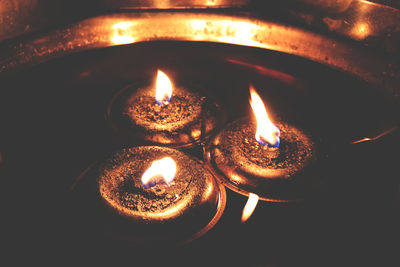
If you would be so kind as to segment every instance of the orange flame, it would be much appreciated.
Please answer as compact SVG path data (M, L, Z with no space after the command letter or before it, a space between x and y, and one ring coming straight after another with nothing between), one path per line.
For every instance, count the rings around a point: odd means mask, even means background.
M280 132L278 128L273 124L269 118L266 110L262 100L253 87L254 86L250 86L250 93L251 97L250 100L250 104L256 117L257 124L257 128L255 137L258 142L263 145L268 145L274 147L278 147L280 142Z
M256 207L259 199L259 197L258 195L253 193L249 193L249 196L242 213L241 222L243 223L247 221L250 218Z
M156 101L159 105L163 106L168 104L171 98L173 89L172 84L170 80L166 74L160 70L159 69L157 73L156 86L156 96L155 94Z
M170 184L173 180L175 176L176 170L176 164L174 160L170 157L165 157L159 160L153 161L152 165L144 172L141 178L142 185L146 188L154 186L160 183Z

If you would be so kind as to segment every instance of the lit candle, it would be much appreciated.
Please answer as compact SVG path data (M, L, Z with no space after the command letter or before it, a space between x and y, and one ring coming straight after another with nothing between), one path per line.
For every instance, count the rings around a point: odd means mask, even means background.
M199 141L202 135L204 136L214 129L221 118L222 120L220 107L205 96L200 95L199 91L195 92L181 86L174 86L166 74L158 69L155 86L145 86L141 88L138 86L130 86L124 89L116 95L110 105L108 113L108 117L115 129L124 134L127 138L131 139L138 136L140 139L157 144L173 146L187 146Z
M111 233L122 239L127 239L140 245L154 245L144 243L156 240L178 242L191 240L203 234L214 226L222 214L225 204L225 191L222 185L217 184L212 174L196 159L180 151L171 148L151 146L141 146L122 150L114 154L105 161L92 168L76 186L80 191L81 198L90 205L84 206L85 210L96 209L95 213L90 216Z
M216 174L226 186L233 190L246 195L254 193L264 200L277 201L290 201L303 198L306 193L308 184L310 178L306 174L315 157L315 146L310 137L301 130L285 123L272 123L261 99L255 90L250 88L250 103L256 118L256 123L248 118L239 119L230 124L214 137L207 148L206 155L208 161Z

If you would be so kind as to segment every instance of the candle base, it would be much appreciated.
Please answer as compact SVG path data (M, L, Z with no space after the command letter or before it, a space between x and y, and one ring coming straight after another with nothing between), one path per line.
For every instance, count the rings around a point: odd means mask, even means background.
M224 185L236 192L246 195L253 193L257 194L261 199L271 201L296 201L304 198L311 187L311 183L315 175L312 166L316 158L316 151L314 142L304 133L300 130L292 126L285 124L278 124L277 126L281 132L281 143L279 147L275 148L261 145L255 140L256 124L245 118L237 121L230 124L223 130L214 137L206 149L205 156L211 168Z
M77 209L83 211L85 219L91 222L95 227L94 231L104 234L114 241L123 240L135 246L154 246L167 243L176 244L190 241L199 237L212 228L221 216L225 206L226 196L224 187L216 182L210 172L196 159L182 152L170 148L149 146L125 149L111 156L107 161L96 164L83 174L74 186L74 190ZM142 185L140 179L142 174L150 165L152 161L169 156L177 163L177 172L174 180L170 185L162 184L147 188Z
M193 91L188 90L182 87L176 87L169 103L162 106L157 103L154 96L154 90L150 90L151 86L143 83L128 86L116 94L109 105L106 116L115 131L119 133L123 140L130 144L134 137L153 144L175 147L186 147L191 146L198 142L207 135L209 135L224 118L221 107L206 97L198 94L201 90Z

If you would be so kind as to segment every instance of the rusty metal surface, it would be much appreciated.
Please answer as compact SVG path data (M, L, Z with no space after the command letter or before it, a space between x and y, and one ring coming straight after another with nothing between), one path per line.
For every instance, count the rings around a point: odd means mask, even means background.
M228 0L177 0L173 1L167 0L120 0L114 1L110 0L106 0L104 3L106 8L134 9L184 9L201 8L199 9L208 8L228 8L245 7L249 5L255 1L249 0L234 0L236 1Z
M96 0L83 1L45 0L41 1L17 0L0 0L0 40L10 39L21 35L51 28L57 25L69 24L80 19L100 14L124 10L138 11L149 10L206 10L212 10L225 13L228 9L247 13L251 17L273 18L284 23L307 26L314 30L323 31L327 33L334 33L366 44L370 46L377 46L385 51L394 52L399 43L399 35L400 5L397 1L385 0L376 0L372 1L360 0L332 0L328 1L314 0L287 0L275 2L256 0L241 0L237 1L225 0L190 1L186 0L173 1L165 0Z
M368 46L375 46L384 51L392 53L398 52L397 48L400 41L400 14L399 10L388 6L368 1L346 1L349 5L343 6L341 10L337 12L315 12L315 10L290 10L291 15L312 28L341 35L360 42Z
M39 19L40 10L39 5L37 0L30 1L10 0L11 1L4 0L0 0L0 40L14 37L21 34L31 31L34 26L32 26L32 22L36 20L36 24L40 24ZM35 16L29 15L31 14L35 14Z
M124 13L100 16L84 20L62 29L57 30L13 44L9 44L0 48L3 53L0 62L0 72L5 73L23 66L32 66L60 56L86 50L147 41L164 40L189 41L203 41L232 44L273 50L303 57L344 71L359 77L369 83L376 84L396 97L399 93L400 75L398 66L393 62L393 58L374 54L367 49L350 42L342 41L327 37L305 30L270 21L250 18L246 16L214 14L210 13L172 12L152 13L141 12L143 13Z
M92 16L104 10L104 6L101 1L91 0L84 1L72 0L68 1L60 0L0 0L0 41L14 38L40 31L45 31L54 28L76 21L85 17Z

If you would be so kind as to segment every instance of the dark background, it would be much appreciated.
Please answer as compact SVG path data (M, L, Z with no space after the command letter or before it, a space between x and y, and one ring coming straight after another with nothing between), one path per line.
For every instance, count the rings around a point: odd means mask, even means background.
M206 43L154 42L90 51L58 59L12 75L1 81L0 109L2 160L0 164L3 204L2 235L7 246L6 254L15 262L21 261L78 264L180 265L241 266L355 266L373 262L380 266L394 266L399 263L398 258L400 190L398 175L400 135L397 129L375 141L355 144L351 142L368 136L372 137L398 124L398 106L390 97L381 94L379 90L345 74L297 57L264 50ZM321 181L304 202L287 204L261 202L248 222L241 224L240 217L246 198L227 189L227 209L217 225L201 238L184 246L171 245L165 248L144 249L121 241L107 239L101 231L94 240L87 236L83 218L77 217L73 207L71 185L86 167L125 144L111 130L104 117L107 105L114 94L125 86L140 79L152 79L157 68L163 69L174 81L195 83L225 107L229 121L250 114L248 99L248 86L251 81L262 96L272 114L309 132L320 144L322 152L318 160L324 167L320 173ZM188 151L201 159L201 149L196 148Z

